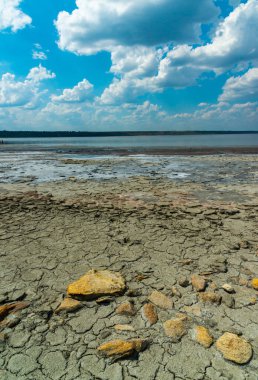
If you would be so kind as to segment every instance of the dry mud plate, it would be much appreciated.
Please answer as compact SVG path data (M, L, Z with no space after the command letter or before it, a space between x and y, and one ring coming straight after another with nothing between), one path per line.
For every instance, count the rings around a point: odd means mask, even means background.
M4 380L70 380L127 380L132 379L157 380L229 380L258 380L258 304L256 280L258 276L257 195L255 189L249 197L240 188L228 191L239 191L239 200L234 203L222 199L210 200L205 196L209 189L189 183L181 186L166 180L152 181L146 178L107 182L105 186L97 181L67 181L32 187L26 184L2 186L0 205L0 378ZM67 294L67 288L91 270L114 272L120 288L108 295L102 288L91 298ZM217 186L212 191L218 195L221 189Z

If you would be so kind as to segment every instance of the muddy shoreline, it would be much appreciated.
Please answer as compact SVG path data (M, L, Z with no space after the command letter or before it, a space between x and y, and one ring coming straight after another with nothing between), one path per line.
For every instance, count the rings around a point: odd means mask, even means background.
M184 155L189 156L208 155L228 155L235 154L258 155L258 146L248 147L202 147L190 148L186 147L174 148L169 147L165 148L151 148L139 147L135 148L131 147L118 149L119 148L97 148L93 147L89 148L71 146L67 145L63 146L54 146L30 145L6 143L7 144L0 145L0 153L3 152L53 152L71 154L103 155L112 155L123 156L143 154L144 155L159 155L163 156Z

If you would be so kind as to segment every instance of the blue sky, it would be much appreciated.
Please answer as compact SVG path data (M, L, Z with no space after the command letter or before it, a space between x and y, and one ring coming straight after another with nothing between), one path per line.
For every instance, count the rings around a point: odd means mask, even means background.
M222 129L229 130L258 130L258 0L201 0L197 2L190 0L68 0L0 0L0 129L17 130L156 130Z

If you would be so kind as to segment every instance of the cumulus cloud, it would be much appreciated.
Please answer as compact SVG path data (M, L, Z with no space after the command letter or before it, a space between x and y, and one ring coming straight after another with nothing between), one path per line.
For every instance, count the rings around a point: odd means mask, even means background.
M56 78L55 77L56 75L41 65L38 66L33 68L32 68L29 73L27 77L27 79L28 79L35 82L39 82L43 80Z
M38 102L40 97L44 92L40 90L40 85L43 80L48 79L54 78L55 74L52 73L43 67L39 66L31 69L24 81L17 80L14 74L8 73L3 74L0 80L0 107L19 107L17 106L35 107L36 103Z
M224 72L230 69L240 70L251 62L255 62L258 58L258 0L250 0L246 3L240 5L231 12L228 17L219 24L210 43L196 47L189 45L178 45L171 49L167 47L161 49L157 49L149 47L138 47L130 50L128 47L121 47L115 48L111 55L112 63L111 71L115 74L115 78L112 84L103 93L101 99L104 103L109 104L127 101L131 101L138 96L148 92L160 92L170 87L175 88L181 88L195 85L198 78L205 73L211 72L217 74Z
M223 92L219 99L224 102L239 101L245 101L253 99L258 99L258 68L253 68L248 70L245 74L241 76L233 77L229 78L223 88Z
M51 98L53 102L66 103L80 103L85 101L89 99L92 95L93 85L86 79L84 79L84 80L80 82L75 86L71 89L65 89L61 95L57 96L53 95Z
M190 78L190 83L204 71L213 71L220 73L233 67L237 68L237 65L241 65L245 62L250 62L258 59L258 0L249 0L246 4L241 4L230 13L218 26L211 42L205 45L194 48L188 45L177 46L169 52L165 60L166 72L170 72L170 77L177 74L179 69L183 73L184 69Z
M76 0L77 7L72 13L64 12L60 12L56 21L56 25L59 36L59 47L64 50L68 50L75 53L88 55L96 53L100 51L112 51L114 47L121 46L155 46L170 42L177 43L190 43L197 42L201 32L201 24L211 22L218 14L218 9L214 4L213 0L183 1L179 0L130 0L126 1L122 0Z
M19 31L17 30L22 29L27 25L31 24L32 20L29 16L22 12L19 7L22 1L23 0L0 0L0 31L9 28L14 32Z

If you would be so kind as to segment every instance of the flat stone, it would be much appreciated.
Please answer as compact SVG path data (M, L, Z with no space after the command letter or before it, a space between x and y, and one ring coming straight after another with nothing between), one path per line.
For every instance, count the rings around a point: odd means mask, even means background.
M199 298L202 302L207 303L214 303L219 305L221 302L221 297L220 295L213 292L204 292L199 294Z
M131 325L123 324L118 324L114 326L115 330L118 332L132 331L136 331L135 330Z
M71 296L83 297L92 298L97 298L101 296L110 295L115 295L121 293L125 290L125 282L121 274L117 272L113 272L105 270L103 271L91 270L82 277L77 281L73 283L68 286L67 293Z
M156 311L156 309L154 305L150 303L148 303L144 305L142 309L142 315L143 319L147 322L149 326L151 326L157 323L158 319L158 315Z
M114 298L109 296L105 296L101 297L97 299L96 298L96 303L99 304L108 304L114 301Z
M116 313L120 315L133 316L136 314L136 309L135 311L134 305L133 303L128 301L121 304L116 308Z
M196 274L193 274L191 278L191 282L194 289L199 292L204 291L207 285L207 282L205 278Z
M81 302L78 301L68 297L66 297L58 307L55 311L56 314L58 314L62 312L73 312L81 308L82 306Z
M231 294L235 293L235 291L233 287L229 284L224 284L222 287L223 290L228 293Z
M234 334L226 332L217 340L216 345L217 349L221 352L224 358L238 364L246 364L251 360L253 352L251 344L244 339Z
M166 321L163 325L164 330L166 335L171 338L172 342L176 343L180 341L183 336L187 334L187 318L180 317L175 319Z
M129 341L121 340L115 340L105 343L100 346L99 346L97 350L102 354L107 357L111 357L115 359L120 359L131 356L135 353L138 353L142 351L147 347L147 343L145 340L139 339L135 339L131 340L127 340Z
M4 320L10 313L14 313L18 311L28 307L29 305L29 303L27 302L15 302L11 303L0 306L0 321Z
M171 298L167 296L162 293L157 291L153 291L149 297L148 299L154 304L159 307L163 309L172 309L174 305L173 306L173 302Z
M0 322L0 327L3 328L10 328L14 327L19 324L19 323L21 319L15 314L9 314L4 320Z
M206 348L208 348L212 345L213 341L213 338L208 329L202 326L196 326L193 330L193 339L201 345Z
M198 305L194 305L192 306L184 306L183 310L188 314L191 314L195 316L200 317L202 316L202 311L200 306Z
M251 283L252 287L256 290L258 290L258 278L254 278Z

